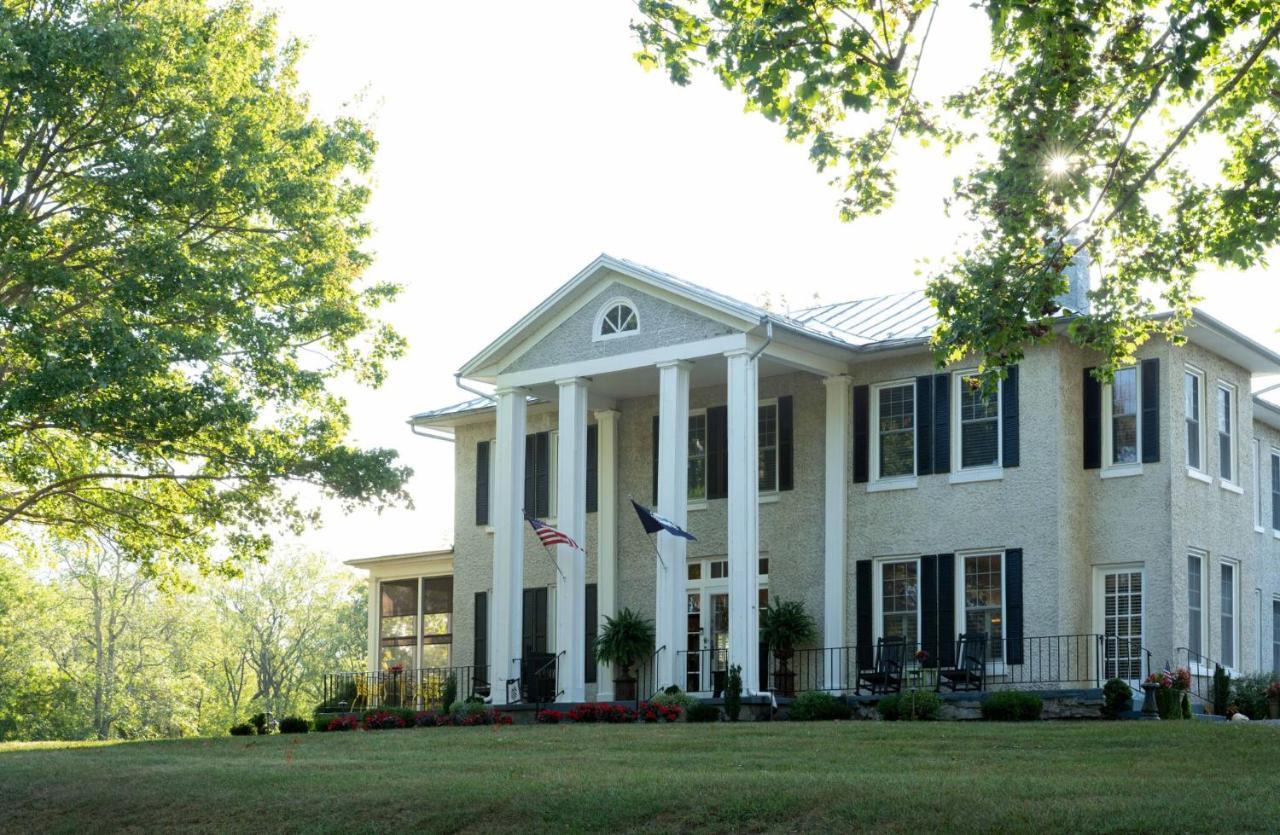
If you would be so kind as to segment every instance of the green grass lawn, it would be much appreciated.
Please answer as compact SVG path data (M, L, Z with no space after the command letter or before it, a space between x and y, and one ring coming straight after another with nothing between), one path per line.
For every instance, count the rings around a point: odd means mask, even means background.
M1280 824L1280 728L1202 723L1037 723L1033 724L848 722L643 726L529 726L436 729L121 743L0 744L0 831L73 831L177 829L201 831L408 831L833 830L853 827L892 831L979 830L1274 831Z

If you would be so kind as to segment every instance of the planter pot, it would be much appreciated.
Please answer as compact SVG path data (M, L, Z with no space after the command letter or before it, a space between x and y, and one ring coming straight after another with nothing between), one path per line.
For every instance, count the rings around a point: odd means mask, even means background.
M636 678L628 677L614 678L614 699L617 701L628 701L636 699Z
M1269 719L1280 719L1280 698L1270 698L1268 702Z
M775 690L779 696L792 697L795 695L795 687L796 673L791 671L780 668L773 676Z
M1161 720L1174 720L1182 718L1181 691L1161 687L1155 690L1158 712Z

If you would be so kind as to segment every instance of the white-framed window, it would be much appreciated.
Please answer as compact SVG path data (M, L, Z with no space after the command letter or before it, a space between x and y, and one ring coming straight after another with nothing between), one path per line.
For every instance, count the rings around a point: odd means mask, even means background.
M776 399L761 400L758 407L758 490L760 494L778 493L779 461L779 434L778 404Z
M452 638L453 577L445 576L411 577L379 580L378 643L378 665L381 670L398 664L404 669L439 668L449 666Z
M689 502L704 503L707 498L707 416L705 410L691 410L689 417L688 442L688 490L687 497Z
M1254 528L1256 532L1263 532L1264 504L1263 479L1262 474L1263 464L1260 439L1252 439L1253 466L1252 481L1254 499L1253 503L1254 517Z
M1220 631L1220 663L1225 667L1236 668L1240 641L1239 616L1239 564L1233 561L1223 560L1220 562L1219 591Z
M1191 653L1193 662L1198 662L1204 651L1204 602L1207 597L1205 586L1206 578L1204 572L1205 554L1199 551L1190 551L1187 558L1188 622L1188 641L1187 646Z
M1003 591L1004 551L956 555L958 575L956 586L959 599L956 609L960 621L956 632L965 634L986 633L988 637L987 660L994 662L1003 662L1005 612Z
M593 330L593 340L599 341L632 335L640 331L640 323L636 307L628 298L614 298L605 303L597 314Z
M1269 458L1270 486L1270 523L1264 522L1264 526L1269 525L1274 537L1280 537L1280 449L1271 447Z
M983 388L979 377L972 371L953 373L953 387L952 460L952 481L963 480L966 474L999 478L1001 463L1001 396L1002 380L990 393Z
M1184 374L1184 407L1186 430L1186 456L1188 469L1203 474L1207 471L1204 449L1205 445L1204 415L1204 373L1198 369L1188 365Z
M1111 474L1141 472L1141 439L1140 424L1141 406L1138 367L1131 366L1116 370L1111 382L1103 385L1103 447L1104 473L1110 470Z
M902 638L910 648L919 641L921 609L919 595L920 562L917 557L903 558L887 558L876 562L876 580L875 611L876 638Z
M1234 427L1236 411L1235 398L1235 387L1226 383L1218 382L1216 398L1216 409L1219 467L1219 475L1222 482L1234 485L1237 481L1237 455L1234 437Z
M1144 631L1144 568L1142 564L1095 566L1095 595L1094 614L1095 630L1103 635L1104 678L1118 677L1136 683L1142 676L1144 655L1142 650Z
M1273 672L1280 673L1280 597L1277 597L1272 600L1272 668Z
M872 387L872 410L876 423L870 439L872 468L871 481L914 482L916 474L916 454L917 432L915 393L915 381L908 380L878 384Z

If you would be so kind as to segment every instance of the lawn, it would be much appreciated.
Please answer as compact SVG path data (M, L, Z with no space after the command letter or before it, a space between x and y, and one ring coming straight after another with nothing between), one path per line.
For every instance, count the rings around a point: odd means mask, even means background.
M186 831L512 831L834 830L855 827L886 831L969 830L1068 830L1263 831L1280 826L1280 728L1202 723L1037 723L1033 724L848 722L643 726L532 726L434 729L100 744L0 744L0 831L74 831L181 828Z

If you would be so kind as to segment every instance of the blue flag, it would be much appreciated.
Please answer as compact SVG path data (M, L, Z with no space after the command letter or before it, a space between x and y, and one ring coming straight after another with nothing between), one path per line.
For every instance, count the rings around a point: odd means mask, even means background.
M696 537L681 528L669 520L653 511L638 504L632 498L631 502L647 534L651 534L660 531L665 531L673 535L692 541L696 541Z

